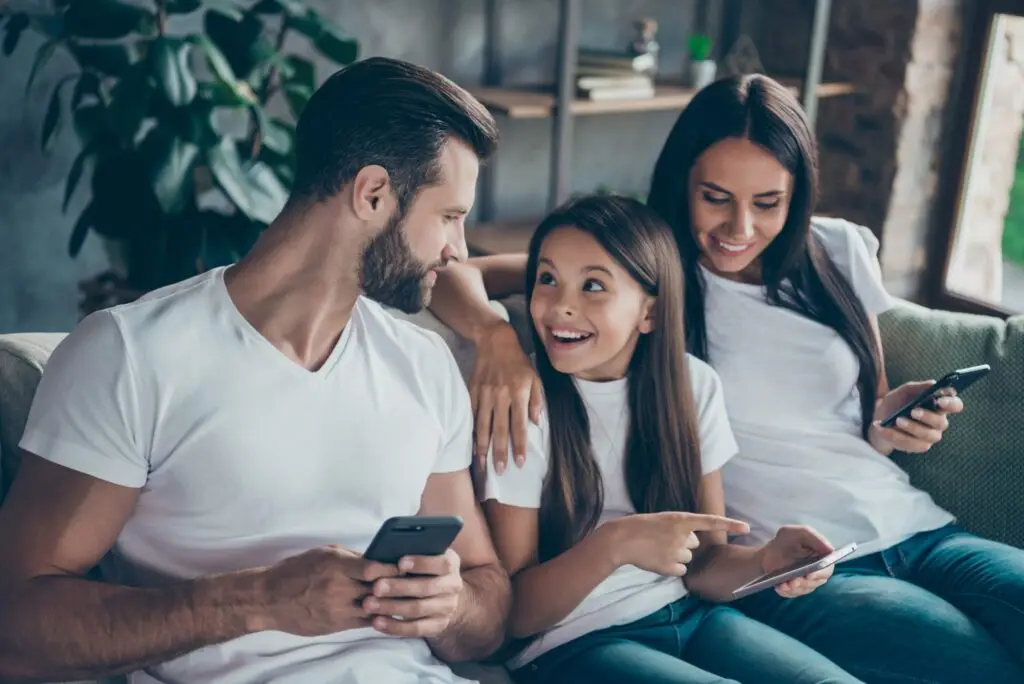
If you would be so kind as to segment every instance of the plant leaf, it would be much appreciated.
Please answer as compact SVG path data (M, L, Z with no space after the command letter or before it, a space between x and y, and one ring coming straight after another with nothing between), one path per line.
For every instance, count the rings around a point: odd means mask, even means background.
M283 92L292 112L296 119L300 117L313 93L313 89L307 87L296 83L289 83L284 86Z
M318 13L311 9L307 9L300 13L295 13L289 12L286 18L286 26L299 32L315 42L324 29L324 22Z
M253 6L251 12L263 14L276 14L282 11L292 15L304 15L308 10L300 0L261 0Z
M145 33L155 27L155 19L152 13L141 7L121 0L90 0L86 2L72 2L64 14L65 27L70 35L94 39L116 39L124 37L133 32Z
M59 43L59 40L50 40L42 45L37 52L34 62L31 68L25 91L26 96L30 91L32 86L40 71L54 54Z
M149 104L153 91L148 79L148 73L145 62L134 63L112 90L110 104L107 111L110 130L124 142L133 141L149 108Z
M265 128L263 139L263 144L269 149L278 154L286 157L292 152L294 141L295 130L293 126L280 119L272 119Z
M100 105L88 105L76 109L73 114L73 122L74 128L80 140L84 146L89 144L105 132L103 119L104 115L104 108Z
M63 77L57 84L52 92L42 125L40 146L43 151L47 151L50 147L50 143L55 133L58 133L62 122L63 105L61 97L61 91L65 84L77 77L74 75Z
M234 141L228 137L223 137L219 144L206 150L207 162L218 185L229 199L241 212L253 220L266 224L271 223L280 212L287 200L287 191L269 168L257 162L248 168L243 167Z
M347 37L331 24L324 23L322 27L322 31L314 40L315 47L323 54L339 64L344 65L352 64L358 57L358 42Z
M69 256L73 258L77 257L86 238L90 229L94 224L96 217L95 205L91 202L82 212L79 216L74 226L69 240L68 249Z
M3 42L3 55L10 56L16 48L17 44L22 33L29 24L29 19L27 13L16 13L10 17L5 27L5 34Z
M131 63L131 57L127 46L118 44L91 45L71 44L70 50L83 68L95 69L103 74L117 76L121 75L127 70Z
M83 72L79 78L74 89L71 104L71 109L76 110L86 96L91 95L95 97L101 102L103 102L99 79L94 73L88 72Z
M209 11L218 13L236 21L241 21L244 17L243 11L236 2L229 0L204 0L204 4Z
M287 77L282 71L282 78L287 83L302 86L311 90L315 90L316 86L316 71L314 63L310 60L294 55L289 55L286 59L291 71Z
M166 4L166 9L169 14L188 14L200 8L202 2L199 0L168 0Z
M153 128L140 147L140 153L147 168L148 179L162 211L167 214L179 213L186 207L194 195L194 185L192 181L192 172L199 157L199 148L194 144L169 133L163 128Z
M83 148L76 157L71 166L65 188L64 197L62 207L62 212L66 212L71 198L81 178L87 158L93 154L93 149L91 145Z
M274 53L274 49L263 33L263 24L255 15L247 15L238 21L218 13L208 12L204 17L204 30L206 35L221 51L237 78L247 78L253 71L255 67Z
M257 100L255 95L247 84L238 80L226 58L221 51L208 37L200 35L193 37L193 41L205 54L210 65L218 79L230 88L236 96L251 104L255 104Z
M155 80L170 104L176 107L188 105L196 96L197 82L189 67L188 60L192 45L186 42L160 37L153 41L150 48L149 55Z

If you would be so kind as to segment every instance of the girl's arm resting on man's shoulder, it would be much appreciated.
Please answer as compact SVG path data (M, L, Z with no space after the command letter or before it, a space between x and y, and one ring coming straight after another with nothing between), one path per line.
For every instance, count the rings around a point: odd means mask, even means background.
M430 309L442 322L464 337L478 343L487 332L507 326L507 322L489 305L489 300L523 293L525 285L526 254L503 254L469 259L466 263L452 263L438 272L438 278L433 290Z
M538 510L501 504L493 500L486 502L485 507L499 557L512 579L513 601L509 624L510 637L517 639L532 636L550 629L572 612L596 587L616 570L619 564L613 554L612 525L600 526L572 548L546 562L537 564L538 527Z

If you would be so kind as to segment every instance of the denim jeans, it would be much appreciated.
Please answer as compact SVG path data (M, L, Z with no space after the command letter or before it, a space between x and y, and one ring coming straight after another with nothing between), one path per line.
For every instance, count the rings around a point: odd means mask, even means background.
M953 525L918 534L883 551L838 565L831 580L808 596L785 600L772 591L764 591L738 601L736 606L745 613L809 645L860 678L872 684L918 683L941 684L983 683L994 684L1024 683L1024 551L972 535Z
M546 653L513 673L514 680L522 684L563 683L616 684L849 684L859 681L808 647L726 606L717 606L692 597L685 597L636 622L590 633Z

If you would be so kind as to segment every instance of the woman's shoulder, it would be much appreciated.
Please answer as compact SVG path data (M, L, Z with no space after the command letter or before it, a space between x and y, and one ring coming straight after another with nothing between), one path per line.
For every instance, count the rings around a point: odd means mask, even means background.
M716 395L721 392L721 381L717 373L710 364L687 352L686 357L690 382L694 398L698 407L705 405Z
M847 259L852 254L862 254L865 249L870 258L876 258L879 247L879 241L872 231L865 226L837 217L813 216L811 220L811 229L822 245L834 259Z

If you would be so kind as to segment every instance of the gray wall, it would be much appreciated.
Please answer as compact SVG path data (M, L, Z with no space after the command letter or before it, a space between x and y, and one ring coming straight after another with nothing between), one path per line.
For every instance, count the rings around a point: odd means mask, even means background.
M23 90L39 39L26 33L13 58L0 58L0 332L68 330L77 320L76 282L105 268L106 261L99 241L90 236L79 258L71 260L65 248L75 217L88 199L85 178L66 216L60 210L65 177L78 148L69 126L48 155L39 152L39 130L52 85L73 66L70 59L54 59L26 99ZM466 86L481 83L484 31L483 0L311 0L310 4L335 19L340 26L360 40L362 56L383 55L402 58L439 70ZM644 192L656 156L677 112L579 117L574 131L573 190L585 191L604 185L626 192ZM632 38L632 20L646 15L658 19L663 71L670 75L682 73L687 35L697 28L698 0L583 0L582 44L597 47L622 47ZM547 198L551 122L547 120L500 120L503 142L494 166L498 218L534 217L544 211ZM502 4L504 78L512 84L550 83L553 79L558 15L556 0L505 0ZM705 3L707 30L717 37L719 2Z

